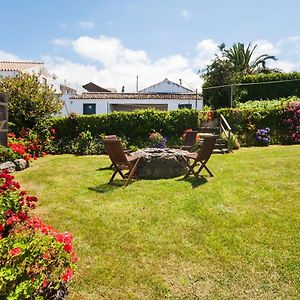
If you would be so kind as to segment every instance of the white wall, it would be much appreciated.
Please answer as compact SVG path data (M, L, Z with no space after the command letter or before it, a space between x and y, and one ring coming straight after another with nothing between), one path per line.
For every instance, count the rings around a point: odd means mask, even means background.
M166 79L165 80L159 83L144 89L139 92L144 93L184 93L188 93L192 92L190 90L185 88Z
M96 114L105 114L111 112L110 108L110 104L168 104L168 111L178 109L178 104L192 104L192 108L195 108L196 100L165 99L121 99L123 100L117 99L86 99L69 99L70 95L65 94L60 98L65 102L65 106L62 111L62 115L66 115L72 112L79 114L83 114L83 104L96 104ZM202 111L203 106L203 102L201 99L197 99L197 109Z

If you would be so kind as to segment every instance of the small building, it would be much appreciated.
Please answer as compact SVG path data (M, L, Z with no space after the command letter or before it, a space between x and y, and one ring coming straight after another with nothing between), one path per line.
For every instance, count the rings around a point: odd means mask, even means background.
M65 101L65 107L68 114L72 112L80 114L104 114L116 111L132 111L138 109L154 108L155 109L168 111L183 108L192 108L200 110L203 108L203 102L199 95L199 94L193 92L185 93L166 93L152 92L124 93L103 92L99 93L84 93L80 95L69 96Z
M41 82L49 85L50 86L54 86L56 80L56 76L49 73L42 62L36 62L16 61L0 61L0 76L5 77L14 77L21 73L35 74L39 77Z
M76 94L76 90L64 84L59 84L56 75L49 73L45 66L43 62L13 61L0 61L0 77L14 77L21 73L35 74L39 78L40 82L46 84L50 87L54 89L57 94Z

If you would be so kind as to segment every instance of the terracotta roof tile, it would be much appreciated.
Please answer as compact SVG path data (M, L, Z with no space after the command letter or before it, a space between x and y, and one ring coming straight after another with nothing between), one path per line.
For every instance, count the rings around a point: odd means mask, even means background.
M35 67L40 65L41 66L45 64L41 62L31 62L19 61L15 62L11 61L0 61L0 71L14 71L21 72L27 69Z
M121 100L126 99L147 99L178 100L195 100L196 98L196 94L194 93L179 94L163 93L114 93L111 92L107 93L84 93L80 95L70 97L70 99L81 100L89 99L100 100L117 99ZM196 99L200 99L200 95L198 94Z

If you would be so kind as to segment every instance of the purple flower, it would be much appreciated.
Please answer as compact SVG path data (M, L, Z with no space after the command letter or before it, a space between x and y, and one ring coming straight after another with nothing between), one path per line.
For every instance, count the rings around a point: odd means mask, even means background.
M264 143L269 143L269 139L268 138L264 138L262 139Z

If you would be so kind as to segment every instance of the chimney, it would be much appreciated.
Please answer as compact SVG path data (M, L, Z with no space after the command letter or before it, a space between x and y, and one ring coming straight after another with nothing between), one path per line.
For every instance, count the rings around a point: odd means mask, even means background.
M125 86L122 86L122 88L121 92L124 93L125 91Z
M179 79L179 84L182 85L182 79Z

